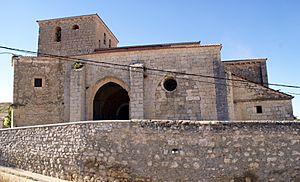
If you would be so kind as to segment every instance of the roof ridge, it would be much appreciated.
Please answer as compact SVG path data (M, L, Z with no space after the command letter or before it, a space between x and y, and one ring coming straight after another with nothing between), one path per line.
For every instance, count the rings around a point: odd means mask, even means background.
M201 41L188 41L186 42L182 42L166 43L157 43L151 44L137 45L123 46L124 47L131 47L146 46L152 46L167 45L179 45L183 44L181 45L192 44L196 44L201 45Z
M262 61L266 61L269 59L267 58L246 58L244 59L235 59L225 60L221 60L225 63L238 63L249 62Z
M92 14L81 15L69 16L57 18L45 19L41 20L37 20L37 22L51 21L56 20L65 19L78 18L82 17L95 16L95 15L98 16L100 16L96 13Z
M94 51L93 54L101 53L126 51L136 51L141 50L160 49L167 49L174 48L172 49L179 48L190 48L209 47L222 47L222 44L215 44L201 45L199 41L197 42L188 42L178 43L162 44L158 44L140 45L133 46L115 47L111 48L95 49L95 53ZM192 46L189 46L187 45L191 45Z

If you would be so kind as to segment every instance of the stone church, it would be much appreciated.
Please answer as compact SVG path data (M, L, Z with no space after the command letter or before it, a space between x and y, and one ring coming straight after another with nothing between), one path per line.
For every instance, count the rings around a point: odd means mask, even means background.
M13 119L13 126L23 126L89 120L117 120L140 119L213 120L288 120L293 119L292 106L292 96L269 88L266 64L266 59L246 59L222 61L220 53L222 44L204 45L199 42L191 42L134 46L118 47L118 39L97 14L88 15L37 21L39 25L38 54L34 57L20 56L13 57L14 77L14 95L13 104L14 108Z

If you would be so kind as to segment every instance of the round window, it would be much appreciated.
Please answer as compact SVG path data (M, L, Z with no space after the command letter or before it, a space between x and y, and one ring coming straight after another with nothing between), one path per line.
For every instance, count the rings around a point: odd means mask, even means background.
M74 30L78 30L79 28L79 26L77 25L73 25L72 29Z
M163 84L163 87L168 91L174 91L177 87L177 81L173 78L169 78L165 80Z

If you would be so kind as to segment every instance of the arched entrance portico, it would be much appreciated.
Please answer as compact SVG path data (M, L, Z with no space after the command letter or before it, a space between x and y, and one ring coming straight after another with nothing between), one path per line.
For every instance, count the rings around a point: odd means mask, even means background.
M113 82L108 82L99 88L95 95L94 99L93 100L93 120L128 120L129 118L129 99L128 92L118 84L117 84Z

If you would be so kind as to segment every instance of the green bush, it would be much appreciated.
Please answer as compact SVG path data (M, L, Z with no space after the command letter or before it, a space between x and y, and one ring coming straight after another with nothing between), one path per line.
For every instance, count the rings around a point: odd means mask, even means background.
M12 117L11 119L12 112L12 108L10 106L8 109L8 115L4 117L3 124L5 128L10 128L11 126L11 121Z
M76 62L72 64L72 68L75 69L79 69L83 67L83 63L79 62Z

